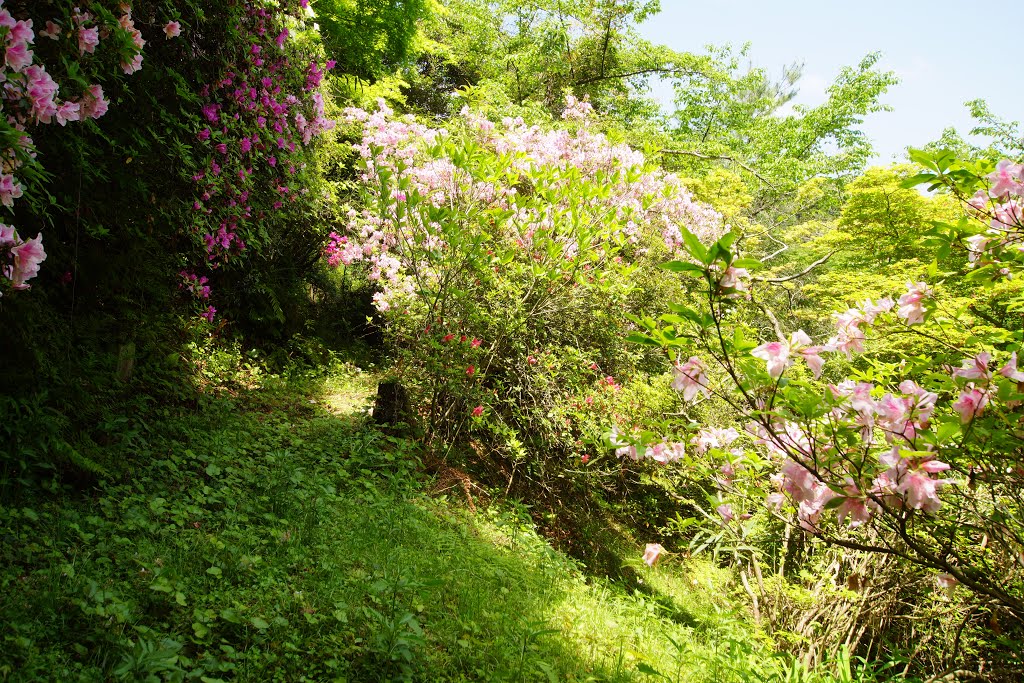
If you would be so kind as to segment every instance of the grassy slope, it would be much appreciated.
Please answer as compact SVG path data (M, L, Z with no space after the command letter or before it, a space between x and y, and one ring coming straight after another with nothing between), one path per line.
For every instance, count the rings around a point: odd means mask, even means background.
M615 583L587 577L582 566L553 550L534 530L522 508L506 502L475 513L443 496L428 497L413 445L366 428L359 417L374 383L350 367L324 381L264 381L262 388L204 400L194 412L169 416L150 428L143 449L121 455L132 462L131 475L98 483L84 494L4 486L0 513L0 614L3 618L0 680L465 681L516 681L765 680L785 669L746 622L727 573L695 561L670 561L654 569L636 567L649 590L629 593Z

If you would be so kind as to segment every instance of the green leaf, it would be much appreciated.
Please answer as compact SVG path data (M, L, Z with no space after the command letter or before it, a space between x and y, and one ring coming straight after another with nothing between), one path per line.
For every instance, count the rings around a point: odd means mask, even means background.
M680 229L687 252L703 263L708 264L709 262L707 249L694 234L684 227L680 226Z
M727 251L735 242L739 238L739 233L730 230L730 231L724 234L717 242L720 248Z
M824 506L824 510L833 510L839 507L846 502L847 498L843 496L838 496L830 499Z
M221 611L220 615L222 619L230 623L237 624L242 623L242 619L237 610L228 608Z
M758 259L750 258L740 258L733 261L731 265L736 268L743 268L749 270L757 269L762 267L762 263Z
M253 617L248 621L256 628L260 630L265 630L269 628L269 623L263 619L259 617Z
M656 676L667 679L668 677L655 669L646 663L641 662L637 664L637 671L644 674L652 676Z
M701 266L688 262L675 260L661 264L661 267L666 270L673 272L692 272L703 273L705 269Z
M649 346L660 346L660 343L649 336L638 333L633 333L626 337L627 342Z

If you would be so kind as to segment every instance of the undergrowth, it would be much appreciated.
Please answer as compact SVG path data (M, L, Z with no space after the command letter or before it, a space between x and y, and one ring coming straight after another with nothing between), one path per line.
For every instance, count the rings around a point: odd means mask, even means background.
M364 422L375 379L351 365L335 364L333 373L297 372L269 375L243 363L227 382L211 355L203 397L191 408L165 409L136 440L121 442L122 474L101 478L84 490L58 480L1 481L0 613L4 615L0 681L646 681L827 680L778 655L750 622L729 572L695 560L672 560L654 569L625 558L642 590L588 574L583 563L554 550L537 531L526 505L494 497L486 510L468 510L457 497L430 496L415 442L382 434Z

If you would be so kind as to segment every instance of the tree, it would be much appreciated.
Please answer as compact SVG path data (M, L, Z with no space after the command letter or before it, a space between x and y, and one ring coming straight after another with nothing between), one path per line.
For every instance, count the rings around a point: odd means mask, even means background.
M896 258L906 258L916 253L920 236L929 228L932 221L949 216L957 208L946 196L930 197L922 194L915 189L904 187L903 182L915 173L915 167L908 164L869 168L847 186L848 198L842 209L838 224L847 234L850 240L875 258L883 255L889 263Z
M803 219L835 216L841 203L843 186L862 170L871 154L871 144L859 127L865 115L887 109L879 100L897 80L893 73L877 70L878 54L869 54L855 67L845 67L827 92L827 100L818 106L794 105L788 113L783 108L794 98L801 68L796 65L785 68L781 79L774 82L762 68L740 67L747 48L736 54L728 47L711 50L698 70L676 77L676 110L671 119L672 149L663 151L673 159L669 164L697 177L722 164L744 174L754 196L748 214L769 226L790 222L792 217L804 211ZM824 201L820 195L810 216L796 201L802 185L817 178L825 178Z
M540 105L551 113L561 114L566 91L590 100L595 108L619 121L657 118L658 106L645 95L649 78L676 75L699 68L705 58L676 52L642 39L634 27L660 10L657 0L541 0L527 4L510 0L458 0L450 3L429 22L424 31L430 41L429 50L420 57L412 88L418 98L433 84L451 88L459 83L477 86L496 85L514 106Z
M311 6L315 14L326 51L337 63L340 72L371 81L405 66L413 50L418 31L418 23L433 7L431 0L312 0Z

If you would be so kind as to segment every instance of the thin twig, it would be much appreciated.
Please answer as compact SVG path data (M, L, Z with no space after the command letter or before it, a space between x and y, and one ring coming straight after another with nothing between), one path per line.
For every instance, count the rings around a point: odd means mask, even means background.
M835 250L811 264L801 272L789 276L776 278L771 278L756 276L752 277L751 280L775 284L779 284L791 281L802 277L808 274L817 267L824 264L834 255L839 251Z
M675 150L661 149L658 153L671 155L690 156L705 160L721 160L730 161L738 165L752 174L764 183L775 190L775 185L768 180L755 170L746 164L730 156L724 155L709 155L690 150Z

